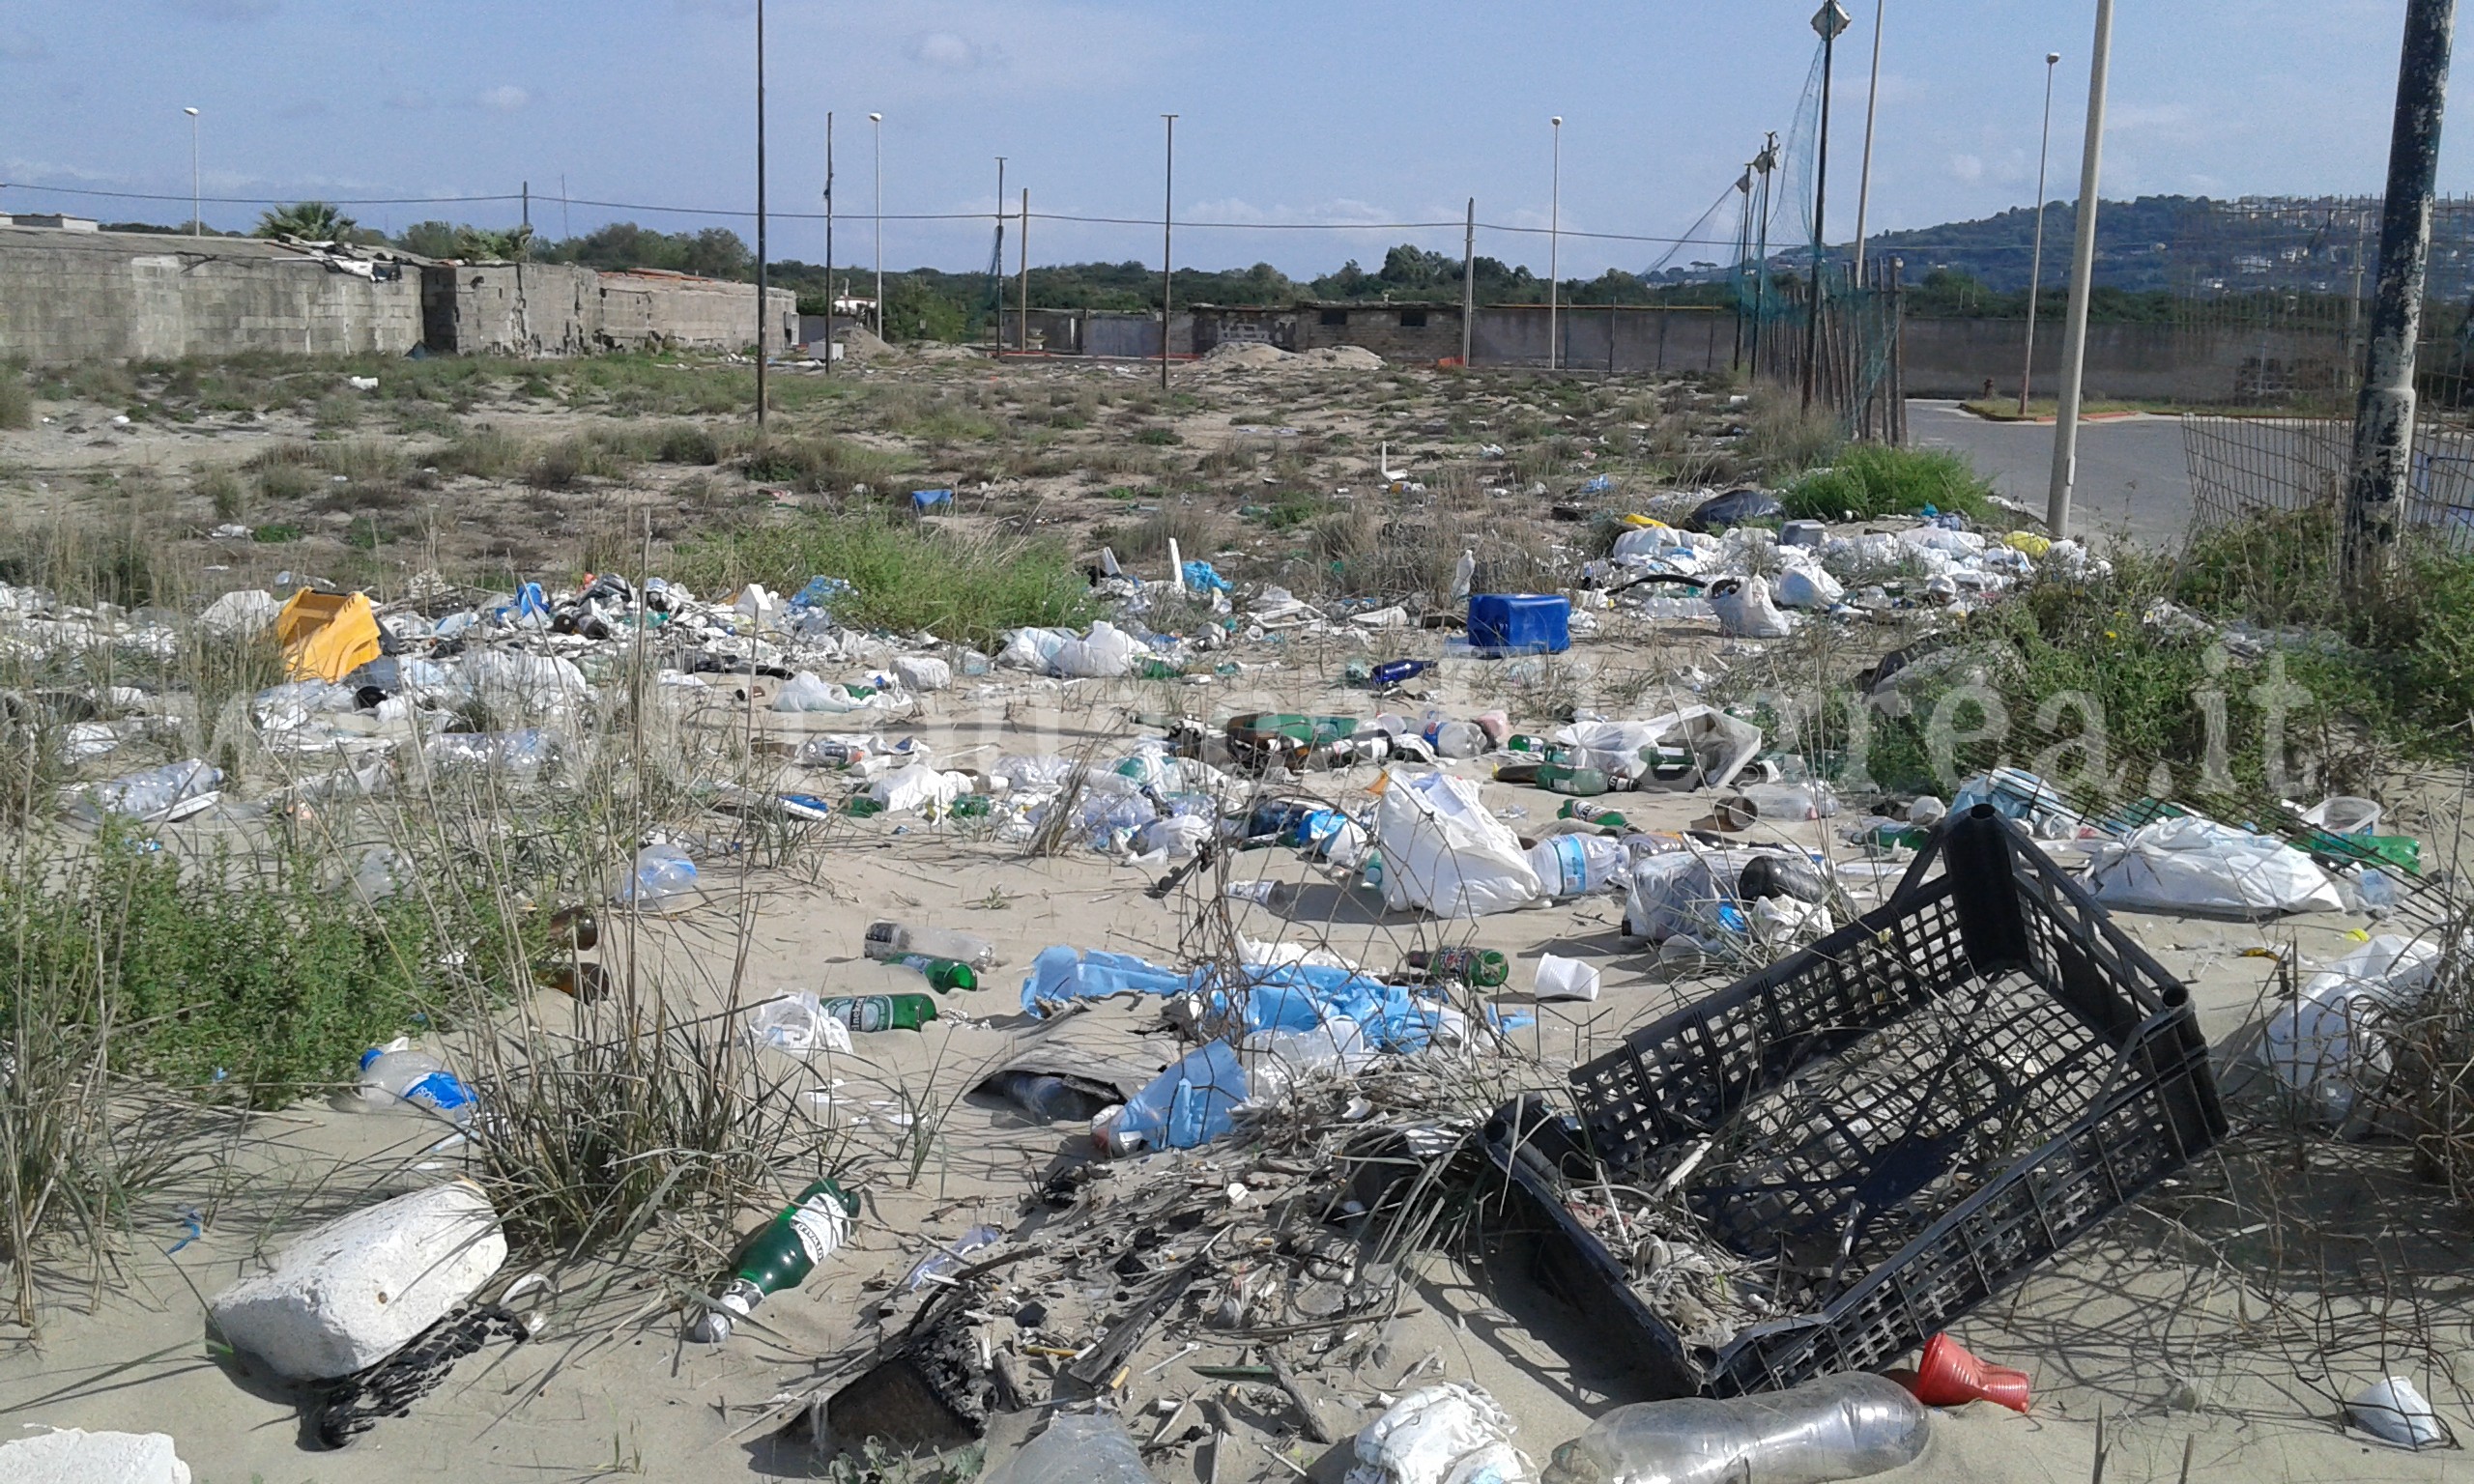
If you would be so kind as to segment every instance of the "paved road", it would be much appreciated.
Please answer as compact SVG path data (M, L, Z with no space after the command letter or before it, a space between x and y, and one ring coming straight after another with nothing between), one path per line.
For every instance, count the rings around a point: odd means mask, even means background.
M2176 543L2190 525L2193 501L2178 418L2143 415L2128 419L2084 424L2080 434L2072 523L2077 532L2100 536L2124 533L2143 543L2165 545ZM2055 431L2051 424L1989 422L1961 411L1957 403L1913 399L1908 404L1911 440L1919 446L1946 446L1964 453L2003 497L2041 512L2047 504Z

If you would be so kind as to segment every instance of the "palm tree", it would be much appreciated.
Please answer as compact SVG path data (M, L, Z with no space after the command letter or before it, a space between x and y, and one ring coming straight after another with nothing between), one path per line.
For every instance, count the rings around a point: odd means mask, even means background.
M342 240L357 230L357 221L343 214L333 204L316 201L305 201L264 212L253 235L261 237L287 236L308 242L332 242Z

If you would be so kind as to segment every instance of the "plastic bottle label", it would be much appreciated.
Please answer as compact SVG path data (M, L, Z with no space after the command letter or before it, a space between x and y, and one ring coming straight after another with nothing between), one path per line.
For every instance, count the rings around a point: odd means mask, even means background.
M832 1195L821 1193L789 1211L789 1219L794 1236L812 1265L819 1264L847 1241L851 1224L847 1213Z
M415 1105L443 1113L448 1113L474 1103L473 1095L450 1071L440 1070L430 1072L407 1087L402 1095L402 1099Z
M840 1019L852 1031L866 1033L880 1031L890 1028L893 1020L893 1004L889 996L865 996L826 1002L827 1013Z
M1561 896L1577 895L1587 890L1587 861L1577 837L1564 836L1554 839L1552 852L1558 868L1559 883L1550 895Z

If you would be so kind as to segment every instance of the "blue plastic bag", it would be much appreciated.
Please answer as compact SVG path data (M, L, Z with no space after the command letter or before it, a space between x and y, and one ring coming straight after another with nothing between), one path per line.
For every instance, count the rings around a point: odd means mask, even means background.
M1232 590L1230 584L1219 574L1208 560L1189 559L1182 563L1183 584L1189 590L1228 592Z

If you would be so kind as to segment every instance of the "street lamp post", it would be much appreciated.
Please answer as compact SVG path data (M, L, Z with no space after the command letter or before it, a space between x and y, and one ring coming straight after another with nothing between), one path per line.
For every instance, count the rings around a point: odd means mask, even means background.
M200 154L199 131L200 108L189 106L183 109L192 125L192 237L202 237L200 172Z
M827 300L824 373L832 374L834 356L833 323L838 300L835 285L833 184L834 180L834 113L829 109L826 116L825 177L822 193L825 218L825 257Z
M1886 0L1877 0L1875 31L1873 41L1862 159L1859 174L1859 190L1854 248L1854 284L1862 287L1868 275L1864 249L1867 237L1870 183Z
M869 116L875 138L874 188L875 192L875 289L876 333L881 338L886 336L882 245L882 224L881 113L871 112Z
M2070 535L2070 507L2075 481L2078 428L2084 385L2085 347L2095 253L2104 128L2108 90L2114 0L2096 0L2087 114L2083 146L2082 179L2075 214L2075 238L2057 417L2053 472L2048 494L2047 533L2056 541Z
M1825 43L1817 143L1812 261L1812 278L1809 288L1807 337L1803 350L1802 406L1809 411L1817 392L1826 234L1826 210L1834 48L1835 38L1852 24L1852 18L1838 0L1825 0L1810 22Z
M2048 72L2044 108L2043 138L2040 153L2036 214L2027 314L2026 348L2018 408L2021 418L2028 416L2035 333L2041 284L2041 252L2046 217L2046 188L2055 69L2060 59L2059 52L2049 52L2046 57Z
M1550 121L1553 128L1553 144L1550 197L1549 369L1560 369L1559 321L1560 176L1560 130L1564 121L1562 116L1553 116Z

